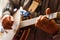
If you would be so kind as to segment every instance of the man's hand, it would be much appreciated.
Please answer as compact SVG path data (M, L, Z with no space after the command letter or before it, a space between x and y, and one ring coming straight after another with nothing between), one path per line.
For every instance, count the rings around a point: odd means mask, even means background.
M12 29L12 26L14 21L13 17L9 15L5 15L2 19L2 25L4 29Z
M50 34L54 34L55 33L59 30L57 25L54 20L50 20L46 17L41 15L41 17L40 15L38 19L37 20L35 26L36 24L36 27ZM50 14L50 8L47 8L46 11L46 15L49 14Z

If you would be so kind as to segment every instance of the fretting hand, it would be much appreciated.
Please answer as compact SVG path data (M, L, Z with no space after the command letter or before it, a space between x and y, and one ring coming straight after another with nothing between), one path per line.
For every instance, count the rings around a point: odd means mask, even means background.
M36 24L35 24L37 28L38 28L50 34L54 34L55 33L59 30L57 25L54 20L50 20L46 17L41 15L42 16L38 16L40 17L36 20ZM46 11L46 15L49 14L50 14L50 8L47 8Z

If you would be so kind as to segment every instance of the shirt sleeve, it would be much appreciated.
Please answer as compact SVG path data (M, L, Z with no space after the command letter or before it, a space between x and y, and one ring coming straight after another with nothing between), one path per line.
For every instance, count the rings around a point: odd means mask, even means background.
M6 6L3 10L3 16L6 15L11 15L12 12L13 14L13 6L9 1L9 4L8 2Z

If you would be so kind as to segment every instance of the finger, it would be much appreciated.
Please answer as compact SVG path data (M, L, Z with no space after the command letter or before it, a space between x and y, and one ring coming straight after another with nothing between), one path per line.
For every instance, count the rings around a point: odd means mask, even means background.
M39 23L42 16L43 15L39 16L36 20L35 26L38 26Z
M49 21L47 18L48 17L43 16L41 19L42 26L43 25L47 25Z
M46 15L51 13L51 12L50 8L47 8L45 12L46 12Z
M46 16L42 16L41 19L42 20L47 19L47 17Z
M36 24L39 20L40 22L40 20L42 16L41 14L36 20Z
M48 21L46 20L47 18L45 16L40 16L40 19L39 20L38 19L36 25L37 28L44 30L43 28L46 28L46 26L48 23L47 23ZM47 22L46 21L47 21Z
M11 21L14 21L14 19L11 15Z

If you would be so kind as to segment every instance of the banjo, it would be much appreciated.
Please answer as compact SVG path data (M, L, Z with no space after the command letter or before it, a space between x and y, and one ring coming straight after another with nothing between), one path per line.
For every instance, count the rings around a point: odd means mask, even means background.
M15 21L12 27L12 30L7 30L6 29L7 33L6 32L2 33L3 35L2 34L1 40L15 40L13 39L16 33L17 33L19 28L21 29L22 28L35 24L35 22L38 17L26 20L22 21L21 20L21 16L19 11L17 11L13 16ZM55 22L60 23L59 18L60 20L60 12L58 12L48 15L43 15L50 19L56 19L57 21ZM29 27L27 31L26 29L25 32L23 29L23 33L22 31L21 36L19 40L26 40L31 29ZM32 11L29 9L32 13L34 10ZM36 7L37 7L37 6L36 5ZM31 7L30 6L30 8L31 8ZM19 17L18 18L18 16L19 16ZM32 22L32 23L31 24L31 22Z
M22 28L35 24L35 22L38 17L26 20L22 21L21 20L21 16L18 11L17 13L16 11L16 14L14 14L14 19L15 21L12 27L12 30L7 30L6 29L7 33L4 32L1 38L3 40L12 40L14 36L19 28ZM43 15L50 19L56 19L58 24L59 22L60 24L60 19L59 21L60 17L60 12L55 12L57 13L53 13L49 15ZM28 31L24 31L23 35L20 40L22 40L24 37L24 35L25 32L28 32L25 34L29 33L30 29L28 29ZM27 35L25 35L25 36L29 36ZM18 18L16 17L19 16ZM28 37L25 38L26 39ZM32 23L31 24L31 22L32 22Z

